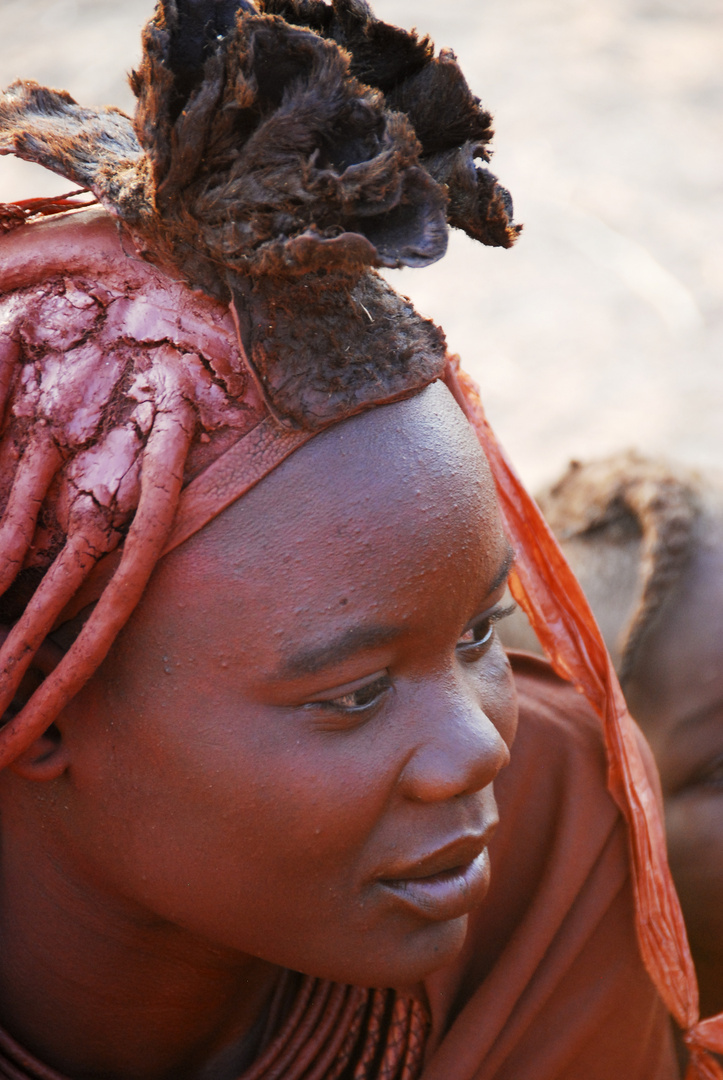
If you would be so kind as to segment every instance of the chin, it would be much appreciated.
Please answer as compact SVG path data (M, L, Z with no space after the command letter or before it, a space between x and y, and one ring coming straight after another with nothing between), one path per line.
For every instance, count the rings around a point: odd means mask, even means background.
M400 992L412 992L429 975L455 961L463 948L467 935L469 916L465 915L443 923L429 923L406 934L401 941L384 941L372 951L371 940L369 951L362 965L342 965L336 972L323 974L337 982L368 988L393 988Z

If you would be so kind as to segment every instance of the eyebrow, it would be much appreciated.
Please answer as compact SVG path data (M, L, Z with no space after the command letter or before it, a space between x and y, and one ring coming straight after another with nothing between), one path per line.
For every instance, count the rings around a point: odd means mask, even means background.
M488 591L488 596L493 593L505 583L510 573L515 562L515 553L509 542L507 542L505 555L499 570Z
M290 678L316 674L332 664L341 663L360 651L390 644L402 633L402 628L382 625L375 625L367 627L359 626L350 628L333 641L314 648L303 649L288 657L279 672L280 678ZM515 559L514 551L508 543L503 561L497 574L490 586L487 595L491 595L505 583Z
M362 650L382 646L392 642L402 633L402 628L380 625L351 627L332 642L317 647L299 651L288 658L281 669L280 675L286 678L317 673L333 663L340 663Z

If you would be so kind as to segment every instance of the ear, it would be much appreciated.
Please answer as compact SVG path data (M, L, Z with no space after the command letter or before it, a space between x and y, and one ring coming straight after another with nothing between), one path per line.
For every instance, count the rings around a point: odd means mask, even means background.
M24 779L41 782L57 779L69 766L69 756L61 732L55 723L44 732L13 762L7 768ZM25 705L34 691L48 674L53 671L64 655L63 650L47 638L34 657L33 663L22 682L11 707L15 713ZM8 627L0 627L0 641L8 634Z
M66 771L70 764L70 757L60 731L54 723L47 731L33 742L17 759L7 766L8 770L27 781L42 782L56 780Z

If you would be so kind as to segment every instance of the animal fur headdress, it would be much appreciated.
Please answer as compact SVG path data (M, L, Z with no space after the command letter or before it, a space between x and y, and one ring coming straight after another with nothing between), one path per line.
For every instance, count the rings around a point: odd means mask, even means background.
M491 120L468 88L451 52L435 56L431 42L377 21L362 0L162 0L144 32L142 64L130 79L139 103L133 119L114 108L84 109L65 93L18 81L0 97L0 150L40 163L89 190L104 207L37 224L38 214L69 210L68 198L0 207L0 369L0 621L10 628L0 650L0 765L10 760L46 728L94 671L133 610L159 557L214 516L319 429L355 413L414 393L444 374L444 334L385 283L374 268L432 263L445 252L448 220L486 243L508 246L516 237L508 196L484 167ZM63 659L28 699L21 685L44 638L77 615L82 620Z
M37 162L90 190L131 236L138 252L216 298L232 299L242 345L267 403L279 422L292 427L317 428L375 402L394 399L438 377L445 352L442 332L421 318L369 268L428 265L445 254L448 222L486 244L509 247L517 236L509 196L485 167L492 120L470 91L451 51L436 54L429 40L377 21L364 0L162 0L144 32L142 65L130 78L138 103L133 120L117 109L81 108L68 94L17 81L0 100L0 150Z

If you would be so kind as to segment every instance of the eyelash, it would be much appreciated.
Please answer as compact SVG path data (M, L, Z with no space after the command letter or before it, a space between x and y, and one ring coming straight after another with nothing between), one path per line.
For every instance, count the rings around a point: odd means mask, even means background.
M344 716L356 720L373 712L380 703L382 698L391 687L389 676L385 675L357 689L333 699L308 703L304 708L323 712L332 713L336 716Z
M518 606L514 603L503 608L496 608L481 617L467 629L458 642L457 651L466 662L474 662L482 656L493 640L494 626L502 620L512 614ZM466 634L474 635L469 641L463 643L463 639Z

